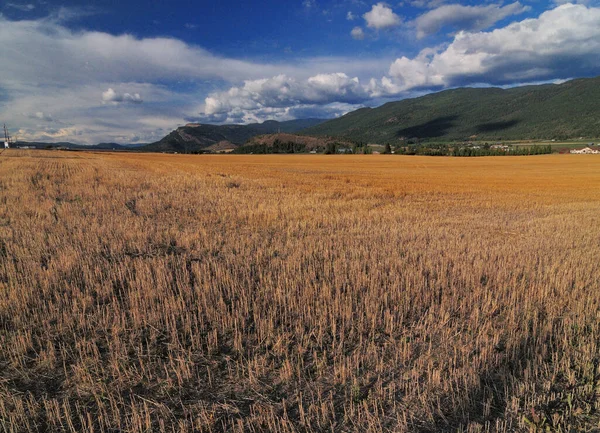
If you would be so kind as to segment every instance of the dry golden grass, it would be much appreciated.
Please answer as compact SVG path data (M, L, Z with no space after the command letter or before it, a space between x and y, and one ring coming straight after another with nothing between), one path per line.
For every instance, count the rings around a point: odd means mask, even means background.
M0 157L0 432L222 432L274 432L593 431L600 428L600 158L596 156L552 156L461 159L387 156L203 156L81 153L7 150Z

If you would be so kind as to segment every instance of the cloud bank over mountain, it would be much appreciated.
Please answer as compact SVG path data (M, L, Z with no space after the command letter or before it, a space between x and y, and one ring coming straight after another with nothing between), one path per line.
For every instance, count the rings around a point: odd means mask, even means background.
M287 120L299 117L332 117L363 106L449 87L467 85L512 85L600 74L600 8L593 2L582 4L553 2L537 14L531 12L531 5L519 2L481 5L413 1L409 8L420 11L412 16L402 14L400 9L379 1L360 11L340 11L339 19L348 43L373 47L385 42L394 48L394 38L413 41L412 49L395 48L373 55L307 53L272 59L225 55L173 36L142 37L81 28L70 24L78 15L73 11L33 18L28 17L35 9L9 7L25 15L19 20L0 14L0 112L4 121L19 128L19 138L35 140L68 140L91 143L99 141L152 141L191 118L207 122L232 122L247 123L270 119ZM327 15L315 1L304 13ZM517 19L523 13L530 16Z
M220 119L234 119L254 118L251 113L268 107L279 110L300 105L315 104L325 105L336 102L344 102L356 105L381 97L401 97L413 90L434 89L473 84L506 85L591 75L600 70L600 9L568 4L543 13L539 18L523 20L489 32L474 32L460 31L448 45L438 48L426 48L413 58L401 57L393 61L386 76L362 82L356 77L351 78L342 73L312 77L302 83L281 76L246 83L243 87L232 87L227 91L214 93L206 99L206 115L222 114ZM322 85L316 88L313 83L317 78ZM236 116L231 118L222 115L234 112Z

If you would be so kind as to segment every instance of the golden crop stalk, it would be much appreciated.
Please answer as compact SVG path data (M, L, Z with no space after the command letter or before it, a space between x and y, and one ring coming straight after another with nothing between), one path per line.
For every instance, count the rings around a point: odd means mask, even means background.
M296 432L347 431L508 431L591 429L598 426L600 306L600 157L567 155L491 158L454 158L374 156L200 156L8 150L0 160L0 431L140 432L243 431Z

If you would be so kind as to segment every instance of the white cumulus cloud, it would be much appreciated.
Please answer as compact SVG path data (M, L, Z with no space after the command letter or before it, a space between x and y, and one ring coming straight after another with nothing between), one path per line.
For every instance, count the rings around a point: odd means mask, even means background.
M102 93L102 101L106 103L119 103L124 102L139 103L144 102L139 93L132 93L134 94L126 93L119 93L115 91L111 88L108 88L108 90Z
M376 29L383 29L398 26L401 22L400 17L394 13L392 9L384 3L380 2L372 6L371 10L363 15L368 27Z
M352 37L357 40L361 40L365 38L365 36L364 32L362 28L358 26L357 26L352 29L351 34Z
M285 109L291 107L302 107L316 105L324 105L336 103L359 104L367 98L368 94L357 77L352 78L343 73L333 73L329 74L318 74L305 80L300 80L284 75L279 75L272 78L246 81L243 86L233 87L226 91L213 93L205 99L204 114L218 120L225 118L253 118L269 109Z
M459 32L448 46L440 51L428 49L423 51L415 58L400 57L390 66L389 75L400 82L404 89L426 86L448 86L469 83L485 82L493 84L512 83L586 75L597 72L600 67L600 9L571 4L567 4L545 12L535 19L527 19L490 32Z

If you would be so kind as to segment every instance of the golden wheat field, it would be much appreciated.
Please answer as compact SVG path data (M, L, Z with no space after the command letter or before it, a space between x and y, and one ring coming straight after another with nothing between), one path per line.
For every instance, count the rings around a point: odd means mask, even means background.
M0 432L430 432L599 431L600 422L600 157L579 155L479 158L448 158L371 155L363 156L200 156L8 150L0 155Z

